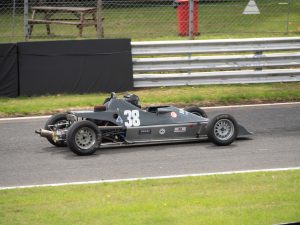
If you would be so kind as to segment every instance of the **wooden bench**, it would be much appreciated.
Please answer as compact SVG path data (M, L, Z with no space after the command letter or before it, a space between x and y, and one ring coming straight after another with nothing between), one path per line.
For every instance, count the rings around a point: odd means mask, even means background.
M31 19L28 20L29 28L29 37L31 36L33 29L34 25L39 24L45 24L46 26L48 36L51 34L50 25L51 24L76 25L79 30L79 36L82 37L83 27L94 26L97 30L97 20L96 16L97 10L95 7L57 7L41 6L36 7L32 7L32 14ZM72 14L76 16L75 18L66 18L52 19L51 17L57 13L68 13ZM37 15L41 15L41 19L36 18Z

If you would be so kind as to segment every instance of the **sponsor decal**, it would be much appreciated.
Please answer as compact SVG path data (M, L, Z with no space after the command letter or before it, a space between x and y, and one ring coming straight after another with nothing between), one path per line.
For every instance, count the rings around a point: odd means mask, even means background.
M167 131L163 128L162 127L159 131L159 132L160 135L164 135L166 132Z
M117 123L123 123L123 120L119 115L116 120Z
M186 127L176 127L175 129L174 127L174 132L177 133L182 133L186 132Z
M177 117L177 113L175 112L171 112L171 117L176 118Z
M182 109L179 109L179 113L184 115L185 113L186 112Z
M139 131L140 136L141 135L146 134L151 134L151 129L142 129L140 130Z

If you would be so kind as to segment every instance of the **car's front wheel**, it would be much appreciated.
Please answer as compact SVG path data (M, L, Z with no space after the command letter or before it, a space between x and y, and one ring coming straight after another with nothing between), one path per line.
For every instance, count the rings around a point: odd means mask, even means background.
M184 110L188 112L189 112L198 116L200 116L206 118L207 118L207 115L204 110L198 107L194 106L190 107L189 107Z
M217 145L219 145L223 146L231 144L236 138L238 133L238 126L236 121L231 115L227 114L223 114L216 116L208 122L207 131L208 139Z
M99 144L100 136L101 135L98 131L98 129L97 125L90 121L84 120L83 121L75 122L69 129L67 133L67 143L69 147L75 154L83 156L84 155L90 155L94 153L95 153Z

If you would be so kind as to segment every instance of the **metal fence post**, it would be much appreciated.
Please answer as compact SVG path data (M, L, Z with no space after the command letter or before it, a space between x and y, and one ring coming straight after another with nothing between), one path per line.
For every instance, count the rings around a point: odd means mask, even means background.
M29 36L28 27L28 10L29 12L28 6L29 8L28 4L28 0L24 0L24 35L25 41L28 41Z
M103 26L102 21L103 23L103 19L102 14L103 16L102 9L102 0L98 0L97 3L97 38L102 38L104 37Z
M193 39L193 34L194 32L193 33L194 23L194 15L193 17L194 11L194 0L189 0L189 39Z
M13 3L13 7L12 22L12 37L15 38L15 24L16 26L15 21L16 17L15 19L16 13L16 1L14 0Z
M288 3L288 12L286 26L286 34L289 34L289 24L290 20L291 6L291 0L289 0Z

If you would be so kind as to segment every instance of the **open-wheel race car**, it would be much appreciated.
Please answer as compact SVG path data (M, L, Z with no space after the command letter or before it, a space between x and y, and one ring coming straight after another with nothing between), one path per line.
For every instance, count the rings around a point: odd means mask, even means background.
M50 117L46 123L44 128L34 131L43 137L47 138L50 143L58 147L68 146L73 152L79 155L89 155L94 153L100 146L115 145L127 145L157 143L166 143L195 141L207 138L217 145L229 145L239 136L252 134L242 126L229 114L220 114L211 119L208 119L206 113L201 109L197 107L191 107L184 109L177 108L173 106L161 106L149 107L142 109L139 103L139 97L133 94L129 94L121 98L117 98L115 93L112 93L110 97L106 99L103 105L95 106L93 111L72 111L56 114Z

